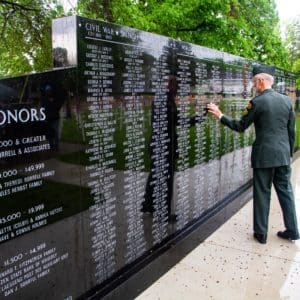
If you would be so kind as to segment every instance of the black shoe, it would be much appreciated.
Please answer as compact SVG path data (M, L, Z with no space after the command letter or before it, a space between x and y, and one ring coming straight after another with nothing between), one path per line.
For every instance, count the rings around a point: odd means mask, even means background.
M266 234L262 234L254 233L254 235L253 235L256 240L260 243L262 244L266 244L267 240L267 236Z
M177 215L175 214L172 214L168 215L168 221L169 223L173 223L177 222Z
M141 211L141 212L146 213L152 214L154 212L154 208L151 206L144 206L143 204Z
M281 231L277 232L277 236L283 239L290 240L290 241L294 240L298 240L299 238L299 234L296 234L288 230L284 230L286 231Z

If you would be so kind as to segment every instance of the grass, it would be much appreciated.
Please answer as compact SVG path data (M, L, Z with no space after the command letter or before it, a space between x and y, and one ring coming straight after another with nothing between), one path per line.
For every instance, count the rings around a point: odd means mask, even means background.
M208 116L203 127L205 144L203 150L203 161L208 161L215 158L219 158L223 155L236 149L244 147L251 144L254 138L253 129L250 133L250 139L248 134L245 140L245 133L237 134L217 122L214 122L213 116ZM114 110L114 120L116 120L114 138L115 147L113 150L116 161L115 169L120 170L125 170L125 160L124 143L126 140L126 130L124 122L124 117L120 108L118 108ZM88 144L89 137L84 138L75 118L64 120L64 124L62 132L62 141L64 142L83 143ZM144 107L144 125L143 132L145 140L144 145L143 158L144 164L143 169L148 172L150 168L150 147L149 147L151 135L151 114L150 107ZM189 168L197 164L196 149L197 145L196 126L198 125L192 125L189 130L188 135L190 147L188 151L188 156ZM89 161L89 155L82 151L60 155L59 159L64 162L83 165L89 165L93 163ZM241 111L237 111L234 101L224 101L221 108L225 113L228 109L231 115L233 111L236 117L242 113ZM212 128L216 126L220 126L220 130L216 130L219 137L215 137L216 131L212 132ZM192 118L194 114L193 108L191 106L189 114ZM214 149L213 154L211 151L213 145ZM87 116L83 116L83 120L85 120Z
M78 125L76 118L73 116L74 117L66 118L64 119L63 124L62 132L61 136L61 140L62 142L78 144L79 143L83 143L83 138L82 133Z
M90 194L90 189L70 184L54 182L49 180L43 180L43 184L41 186L34 188L29 188L24 191L15 193L7 196L2 200L0 217L4 217L15 212L20 211L22 214L22 220L32 217L27 210L31 207L33 207L38 203L43 203L45 208L40 213L50 211L61 206L63 209L62 213L47 217L48 224L73 215L89 208L94 203Z

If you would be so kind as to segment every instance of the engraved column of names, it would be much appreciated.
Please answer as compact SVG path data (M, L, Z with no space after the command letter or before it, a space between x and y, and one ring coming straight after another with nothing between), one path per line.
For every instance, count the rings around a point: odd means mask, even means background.
M235 150L238 150L240 147L240 139L241 137L239 132L233 131L233 147L234 153L233 151L234 156L233 169L233 173L231 174L239 174L240 160L239 162L238 151ZM239 112L237 112L241 109L239 104L236 100L234 103L233 101L233 106L232 111L233 109L232 115L234 119L238 119L239 117ZM236 176L239 178L234 178L233 183L233 187L234 191L237 187L238 188L240 180L240 176Z
M162 55L158 60L154 62L154 66L152 70L154 74L152 78L155 95L153 103L153 112L154 116L152 119L152 136L151 145L153 153L151 159L153 162L154 169L152 171L151 169L153 181L149 184L153 184L153 199L155 210L153 214L153 231L152 229L154 243L160 243L167 235L167 222L166 222L168 211L167 203L168 191L168 172L169 166L172 162L168 160L170 148L168 146L170 137L168 132L167 95L167 85L169 77L169 71L167 68L167 55Z
M124 142L125 162L124 180L125 188L125 198L124 202L127 215L128 230L127 231L127 249L126 258L128 263L138 258L141 254L145 252L145 243L143 225L143 221L141 212L141 204L144 199L145 181L145 177L143 173L144 163L143 155L145 150L144 123L143 97L138 94L144 92L145 86L145 76L143 73L143 66L144 62L142 50L134 47L130 48L125 48L125 54L123 59L125 63L125 73L123 73L123 86L125 94L125 132L126 137Z
M177 127L178 141L178 175L177 179L178 185L178 202L176 206L176 213L178 216L177 228L179 229L184 227L187 224L188 220L190 206L189 199L189 151L190 147L189 134L189 100L190 92L191 76L190 67L191 61L183 56L179 56L178 61L178 73L177 71L179 89L178 90L178 95L179 99L178 104L178 123Z
M198 94L199 94L196 98L196 134L195 157L195 161L197 166L194 172L195 174L194 178L195 178L194 186L195 192L195 208L193 211L193 217L196 218L200 216L205 210L205 197L204 193L205 187L204 179L205 175L205 170L204 166L205 158L205 148L206 144L205 129L205 118L204 113L206 105L205 98L201 94L205 92L208 78L207 65L201 62L197 62L195 71L196 81L196 89Z
M251 179L252 174L251 169L251 161L249 158L249 146L250 146L252 142L253 126L252 126L246 130L244 134L244 147L243 151L247 153L247 154L245 158L245 169L246 167L245 174L245 182L246 182Z
M234 89L235 94L239 97L238 106L238 116L240 119L245 112L246 102L247 101L243 100L242 101L243 95L243 88L244 90L243 81L243 70L244 69L235 67L233 70L232 75L232 79L235 84L234 83L235 91ZM245 147L245 146L247 142L247 133L245 132L241 135L240 133L240 139L239 148L241 148L241 173L240 177L239 186L247 182L248 174L248 170L247 157L249 153Z
M244 146L246 150L247 148L248 154L248 155L246 159L247 163L247 176L246 174L247 179L246 181L250 180L252 177L252 173L251 162L249 152L249 147L252 143L253 142L254 130L254 126L250 126L245 132L245 141ZM251 97L251 88L249 87L253 86L250 83L252 79L252 74L251 72L248 64L247 64L243 66L243 72L242 72L244 91L244 97L247 99L245 103L248 103L248 101Z
M233 75L234 82L235 84L235 93L241 98L242 98L244 94L244 90L243 73L243 69L239 68L237 69L235 69L235 71Z
M86 167L90 178L88 185L91 189L91 194L95 204L90 207L90 224L93 233L92 240L92 255L96 264L96 270L95 275L98 281L101 282L110 276L115 271L115 265L114 254L116 243L116 230L113 222L113 218L115 214L115 205L116 197L111 194L114 187L113 181L115 176L114 171L115 160L113 157L113 151L115 147L113 139L113 135L115 123L113 119L111 91L112 93L112 79L114 75L112 59L112 48L104 45L91 44L87 44L86 55L86 68L84 73L87 86L87 100L89 112L88 118L85 124L86 135L89 143L89 147L86 151L89 157L90 165Z
M225 175L225 179L224 179L226 183L225 188L226 188L228 193L232 192L235 188L235 184L236 180L235 178L237 173L236 171L237 161L236 152L234 152L236 145L236 138L239 138L239 133L237 133L233 131L226 128L226 138L225 145L227 146L228 142L232 141L233 149L232 155L228 156L228 159L229 165L227 165L230 174L236 174L232 176L230 176L227 174ZM234 82L233 77L234 79L234 73L232 68L230 65L226 65L225 78L226 82L225 80L226 91L228 95L225 95L225 97L230 97L226 100L230 102L229 103L228 108L229 106L229 115L231 116L235 115L236 111L236 106L233 98L234 88Z
M219 171L218 150L219 152L220 126L219 121L214 118L209 118L210 146L209 152L208 173L208 186L207 184L208 190L208 208L212 207L218 200L219 175ZM211 71L211 79L215 92L217 92L220 84L221 76L220 65L213 65ZM214 95L213 101L216 101L216 95Z
M245 183L249 180L249 163L248 158L247 160L249 154L247 146L249 142L249 127L247 130L243 132L243 143L240 143L240 147L242 152L241 164L242 170L240 186L241 185ZM241 110L240 108L241 113L240 113L239 117L242 117L242 114L245 113L245 108L247 103L245 100L241 100L240 103Z
M225 173L227 169L228 171L223 175L223 180L225 181L224 188L225 190L223 191L224 195L226 195L230 194L233 190L233 186L232 184L233 180L233 176L228 175L233 173L233 156L228 154L233 151L232 150L232 144L231 146L232 138L232 134L233 134L232 130L227 127L223 126L224 134L224 152L226 156L225 166ZM225 101L224 113L228 115L231 115L232 111L231 109L231 105L229 101Z

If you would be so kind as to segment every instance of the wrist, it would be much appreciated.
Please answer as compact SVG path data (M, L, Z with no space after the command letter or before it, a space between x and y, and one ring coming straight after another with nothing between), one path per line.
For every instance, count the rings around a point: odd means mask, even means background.
M220 121L221 119L222 118L224 114L222 113L221 113L218 118Z

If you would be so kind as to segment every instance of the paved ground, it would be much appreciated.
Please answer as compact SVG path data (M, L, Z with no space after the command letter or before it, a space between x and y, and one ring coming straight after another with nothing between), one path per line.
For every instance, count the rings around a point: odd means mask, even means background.
M265 246L260 244L252 238L252 200L235 215L206 240L197 247L135 299L137 300L172 299L204 300L208 299L221 300L248 300L257 299L272 300L281 299L300 300L300 241L292 242L279 239L276 235L277 231L283 229L283 223L280 209L276 195L273 189L268 242ZM300 225L300 157L293 164L293 175L292 182L294 187L298 219L298 225Z

